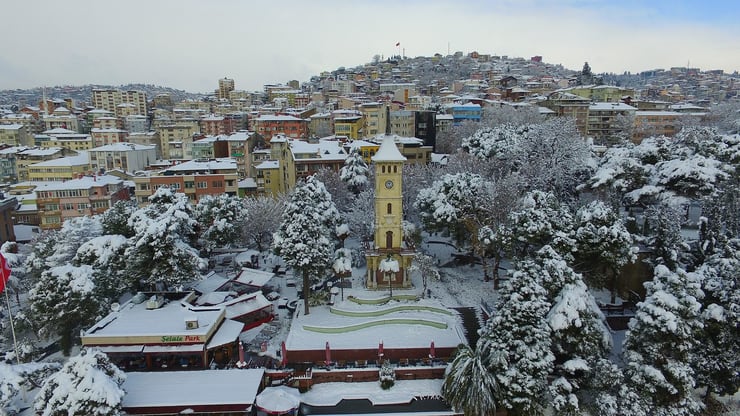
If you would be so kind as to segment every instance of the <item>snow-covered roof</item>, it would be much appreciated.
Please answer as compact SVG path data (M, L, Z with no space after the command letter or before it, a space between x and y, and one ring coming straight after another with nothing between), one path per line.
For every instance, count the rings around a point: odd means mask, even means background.
M114 344L132 344L132 337L153 337L157 339L162 336L199 338L203 343L214 327L223 319L224 311L223 307L216 308L212 307L202 308L194 307L182 301L170 301L155 309L147 309L147 299L137 304L135 297L121 306L118 311L112 312L89 329L85 331L82 337L85 345L110 344L112 339L118 339ZM186 318L197 318L199 328L187 329L184 320Z
M31 165L28 167L56 167L65 166L69 167L89 164L89 159L88 152L84 151L80 151L78 155L59 158L40 162Z
M274 277L274 273L250 268L242 268L235 281L247 285L257 287L261 287L265 285L268 281Z
M62 151L62 147L51 147L47 148L34 148L23 150L21 153L25 155L32 156L49 156L54 155Z
M301 119L293 116L285 115L260 115L255 121L261 122L262 121L304 121Z
M453 120L454 118L454 116L450 114L436 114L435 117L438 120Z
M63 128L53 128L55 129L46 130L42 132L42 134L51 135L68 135L70 134L77 135L80 133L76 133L78 132Z
M264 369L235 369L231 370L209 370L166 372L129 372L122 387L126 392L122 402L123 409L146 408L166 408L179 407L173 413L185 413L188 408L197 406L212 405L242 405L246 407L253 405L264 374Z
M246 188L248 189L257 187L257 184L254 178L248 177L243 179L238 182L238 188Z
M396 145L396 135L385 135L379 149L371 159L375 162L402 162L407 160L401 153Z
M634 107L621 102L596 102L589 105L589 111L610 111L614 110L619 111L634 111L638 110Z
M261 292L252 293L246 294L225 303L226 317L227 319L237 318L272 306L272 303L268 300L265 297Z
M77 189L82 190L114 184L120 184L124 181L116 176L108 175L102 175L98 176L85 176L61 182L45 182L34 189L36 192L41 191L70 190Z
M17 130L23 127L23 125L21 124L11 124L1 125L0 123L0 130Z
M311 143L301 140L290 140L290 146L291 150L294 155L303 154L309 154L314 155L318 158L326 160L346 160L347 154L338 141L324 140L320 140L319 143ZM304 159L295 157L295 159Z
M423 380L397 380L391 389L383 389L379 382L363 382L341 383L336 382L315 384L305 393L301 394L301 401L306 404L314 406L335 406L343 399L352 399L367 398L373 405L394 404L402 404L409 403L419 397L434 397L440 395L444 379L427 379ZM444 415L454 415L454 412L442 412L436 411L432 414L439 416Z
M257 169L278 169L279 167L279 161L272 160L268 160L261 163L254 168Z
M172 172L185 172L194 171L217 170L236 170L237 166L236 160L231 158L219 158L217 159L213 159L203 160L199 159L191 160L169 167L165 170Z
M156 149L156 145L144 145L131 143L121 142L117 143L109 144L105 145L91 149L90 151L98 151L102 152L106 151L125 152L141 150L149 150Z

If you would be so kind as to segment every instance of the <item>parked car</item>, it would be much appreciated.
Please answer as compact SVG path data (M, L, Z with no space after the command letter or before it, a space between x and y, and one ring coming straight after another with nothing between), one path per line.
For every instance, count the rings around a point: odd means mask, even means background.
M288 298L281 298L278 302L277 306L279 310L280 309L286 309L289 301L288 302Z
M279 299L280 297L279 293L278 293L274 291L267 293L265 296L268 300L273 301Z
M296 285L296 280L293 278L287 278L286 281L286 287L295 287Z

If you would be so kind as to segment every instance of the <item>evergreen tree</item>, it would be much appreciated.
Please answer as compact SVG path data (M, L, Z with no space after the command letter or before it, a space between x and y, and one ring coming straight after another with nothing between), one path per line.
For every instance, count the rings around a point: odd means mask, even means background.
M34 401L34 409L39 415L46 416L116 416L122 414L122 401L125 393L121 386L125 379L125 374L112 363L105 354L97 350L83 350L77 356L70 358L60 371L48 379L42 386Z
M646 213L646 222L649 226L649 231L646 236L645 241L652 252L652 260L655 265L663 264L671 270L676 270L679 265L679 255L686 248L680 233L682 215L675 209L667 205L650 206Z
M693 397L695 382L694 373L690 364L691 353L700 341L697 337L702 329L702 323L700 318L701 306L698 300L703 297L698 276L679 269L672 271L662 264L655 268L653 281L645 284L647 291L646 299L638 305L637 313L630 322L624 345L625 377L626 384L621 398L622 414L686 416L698 414L702 407Z
M92 267L95 294L101 304L108 304L116 301L125 293L133 290L137 283L129 280L129 275L126 271L128 261L125 254L130 241L122 235L115 234L97 237L80 246L72 263L77 266L88 265Z
M361 154L358 148L354 148L345 160L344 165L340 170L340 179L345 182L351 191L355 194L357 194L363 190L368 184L369 169L367 164Z
M75 331L93 324L100 314L101 310L100 300L95 297L95 286L93 282L93 271L91 267L86 265L77 267L69 265L53 267L42 273L41 278L29 292L30 316L36 323L42 335L53 335L60 336L60 344L64 355L68 356L73 343L73 338Z
M200 199L194 209L194 213L200 232L199 244L208 254L216 247L229 247L235 245L241 236L242 227L247 226L244 222L245 212L243 208L242 201L239 197L225 194L216 196L206 195Z
M732 239L714 253L696 272L702 277L702 286L705 296L702 300L703 308L702 316L704 325L692 357L693 365L698 386L707 388L705 397L708 401L712 394L723 395L731 395L737 392L740 387L740 309L740 286L738 282L740 275L740 239Z
M149 205L138 210L131 216L129 223L135 234L125 256L129 259L127 271L131 277L152 289L169 290L180 284L196 280L198 271L205 268L207 264L205 260L199 257L199 251L193 247L196 241L195 222L192 205L185 194L177 193L166 187L161 187L149 199Z
M131 238L134 234L133 230L128 223L128 221L131 216L136 210L136 205L130 201L121 200L117 202L102 214L101 219L103 230L103 234L108 235L121 235L127 238Z
M554 357L551 351L550 329L545 319L551 305L547 300L547 291L538 283L531 262L525 262L518 265L510 280L504 283L497 309L498 313L490 319L483 330L477 346L484 361L496 378L499 389L496 399L500 407L504 407L513 415L541 415L546 401L547 379L553 368Z
M308 177L305 181L299 182L293 191L283 213L283 218L278 231L274 234L272 246L276 254L281 256L289 266L301 273L303 280L304 314L309 315L309 303L310 287L312 280L318 280L322 274L332 263L334 230L339 218L339 214L334 206L330 195L321 182L312 177Z

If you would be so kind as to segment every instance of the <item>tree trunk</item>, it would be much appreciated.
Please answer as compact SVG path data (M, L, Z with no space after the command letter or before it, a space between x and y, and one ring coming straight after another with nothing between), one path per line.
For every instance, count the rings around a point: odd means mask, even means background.
M72 334L73 330L73 326L70 324L63 324L60 333L60 338L59 340L60 346L63 356L68 357L70 356L70 352L72 347L73 340L73 336Z
M303 270L303 285L304 315L309 315L309 301L310 287L309 270Z

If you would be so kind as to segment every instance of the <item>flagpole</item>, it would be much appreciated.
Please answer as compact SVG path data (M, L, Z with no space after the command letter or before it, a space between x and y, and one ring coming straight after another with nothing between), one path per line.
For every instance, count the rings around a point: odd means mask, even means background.
M20 365L20 359L17 342L16 334L14 329L14 325L10 303L7 287L5 287L3 291L5 292L6 302L13 340L14 349L16 357L16 363ZM6 281L5 272L4 268L0 266L0 278L4 282Z

